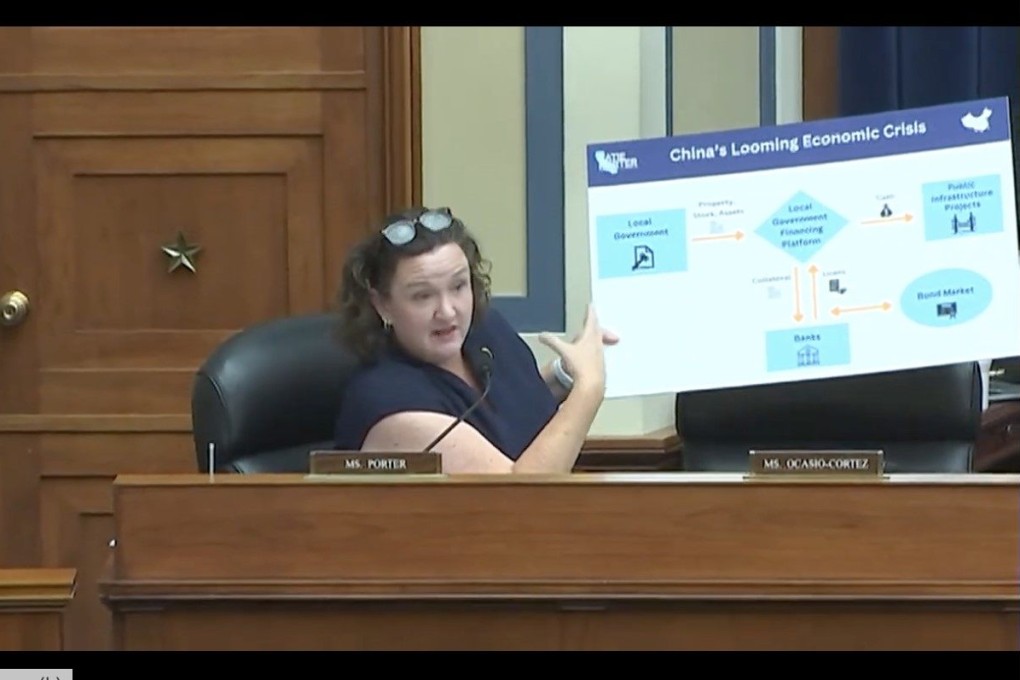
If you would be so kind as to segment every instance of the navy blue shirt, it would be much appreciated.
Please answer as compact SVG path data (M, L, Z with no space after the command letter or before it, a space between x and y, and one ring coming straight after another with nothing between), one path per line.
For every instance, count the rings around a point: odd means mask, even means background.
M482 347L488 347L492 354L491 388L486 400L465 419L510 459L516 460L557 411L558 402L542 378L531 350L500 313L490 307L470 328L464 342L464 356L481 382L481 374L477 368ZM341 402L335 433L335 448L339 450L359 450L371 428L384 417L404 411L428 411L459 417L479 398L480 392L449 371L411 356L392 343L379 360L361 367L350 379Z

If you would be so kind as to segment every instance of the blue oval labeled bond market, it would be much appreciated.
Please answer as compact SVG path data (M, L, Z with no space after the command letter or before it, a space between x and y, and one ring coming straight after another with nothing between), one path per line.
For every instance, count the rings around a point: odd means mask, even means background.
M943 269L926 274L916 279L906 287L901 297L901 309L908 318L922 325L937 327L953 326L968 322L983 313L991 304L993 292L991 283L983 276L973 271L964 269Z

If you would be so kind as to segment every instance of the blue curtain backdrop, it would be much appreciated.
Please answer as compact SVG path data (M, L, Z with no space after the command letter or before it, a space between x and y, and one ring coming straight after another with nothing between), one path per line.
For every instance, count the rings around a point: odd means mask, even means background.
M905 27L866 27L841 27L839 33L839 71L840 115L849 115L926 106L987 97L1010 96L1014 117L1020 105L1020 29L1014 26L992 27L967 26Z

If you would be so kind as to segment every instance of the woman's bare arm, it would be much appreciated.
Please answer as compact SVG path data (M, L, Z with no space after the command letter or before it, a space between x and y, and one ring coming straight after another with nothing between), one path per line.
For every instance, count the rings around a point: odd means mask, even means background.
M566 473L572 470L601 403L602 391L582 385L572 390L555 414L515 462L508 458L475 428L466 422L459 424L433 449L442 454L444 473ZM414 411L395 414L380 420L369 433L361 450L398 452L421 451L441 432L456 419L448 415L429 412Z

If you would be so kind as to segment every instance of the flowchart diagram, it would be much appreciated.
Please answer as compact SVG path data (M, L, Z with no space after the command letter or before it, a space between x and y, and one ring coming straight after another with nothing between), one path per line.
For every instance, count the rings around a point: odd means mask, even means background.
M621 336L621 344L607 350L607 397L630 396L837 376L1020 355L1020 288L1014 176L1007 100L1001 99L783 126L589 146L589 203L592 291L601 321Z

